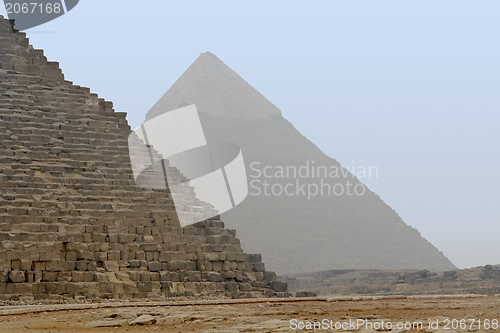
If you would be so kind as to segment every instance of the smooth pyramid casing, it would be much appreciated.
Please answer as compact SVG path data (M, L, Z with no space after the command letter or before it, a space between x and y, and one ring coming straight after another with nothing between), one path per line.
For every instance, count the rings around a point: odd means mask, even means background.
M267 180L271 184L279 184L282 188L291 183L295 190L303 183L322 186L320 178L311 176L307 179L296 177L267 179L263 176L257 177L265 166L280 167L323 166L343 170L342 166L334 159L329 157L299 132L283 117L278 109L213 54L207 52L200 55L148 113L146 118L150 119L161 112L196 103L208 141L230 141L241 147L249 176L250 194L242 204L221 215L227 224L238 229L243 247L248 251L261 251L267 265L281 274L305 271L314 271L336 269L417 269L448 270L456 268L448 259L414 229L404 223L397 213L368 188L363 196L336 195L318 195L310 198L296 191L292 196L258 195L257 187L263 192L263 182ZM345 186L348 180L353 187L361 183L350 172L345 178L340 171L340 178L322 178L333 187L337 184Z

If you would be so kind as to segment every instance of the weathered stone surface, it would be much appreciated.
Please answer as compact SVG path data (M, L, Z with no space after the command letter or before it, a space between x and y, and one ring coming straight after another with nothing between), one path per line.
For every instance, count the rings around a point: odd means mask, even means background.
M150 315L142 315L140 316L129 323L130 326L141 325L145 326L154 324L155 322L156 324L156 318Z
M25 282L26 280L26 274L24 271L14 270L10 272L9 277L10 280L15 283Z
M118 272L119 270L119 268L118 261L105 261L103 262L103 266L107 271L114 272Z

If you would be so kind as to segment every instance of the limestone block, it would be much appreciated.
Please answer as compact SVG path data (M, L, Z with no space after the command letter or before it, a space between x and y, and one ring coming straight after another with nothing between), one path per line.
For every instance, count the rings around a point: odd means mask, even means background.
M271 271L263 271L264 281L268 281L268 282L277 280L276 279L276 273Z
M158 261L151 261L148 266L148 270L152 272L159 272L161 269L161 263Z
M215 293L216 289L216 284L212 282L201 282L200 285L201 291L208 294L212 294Z
M131 280L134 281L140 281L141 279L141 272L139 271L129 271L129 275Z
M138 288L136 283L132 282L122 282L123 287L124 289L124 293L128 293L128 294L132 293L136 293L138 292Z
M194 253L201 252L201 245L197 244L188 244L186 247L186 252L189 253Z
M100 293L109 294L115 294L116 290L117 283L113 282L101 282L103 283L99 283L99 291Z
M275 292L271 289L265 289L263 293L264 296L267 297L271 297L275 295Z
M171 272L163 271L161 271L160 274L160 281L170 281L171 279Z
M87 233L87 232L82 234L84 242L87 243L92 243L93 240L92 235L91 233Z
M271 281L270 284L270 288L276 292L286 292L287 290L287 283L282 281Z
M219 259L219 253L216 253L212 252L210 253L205 253L204 255L204 259L207 261L212 261L212 262L220 260Z
M184 282L184 285L185 291L189 291L194 293L195 294L199 293L200 292L198 287L197 283L193 282Z
M76 261L75 265L77 270L82 271L86 271L88 267L88 263L86 261L78 260L80 261Z
M221 244L215 244L213 245L212 246L212 251L215 252L220 252L224 251L225 247L225 245Z
M65 293L66 288L64 283L50 282L45 284L47 294L56 294L60 295Z
M58 272L57 279L58 282L71 282L72 280L72 273L70 272Z
M249 283L239 283L238 286L240 291L252 291L253 289L251 284Z
M122 272L115 272L115 275L119 281L126 282L131 282L131 278L129 274L130 273Z
M95 278L94 274L95 273L90 271L86 271L84 272L83 273L83 278L84 282L93 282Z
M105 273L95 272L94 274L96 282L109 282L109 278L107 274Z
M120 260L120 252L118 251L109 251L108 254L108 260L116 261Z
M21 283L16 283L13 287L13 293L17 295L29 295L33 294L34 289L32 285L31 284Z
M200 282L201 280L201 273L196 271L192 271L188 272L188 280L192 282Z
M94 259L93 254L92 252L88 251L80 251L79 254L79 258L86 260L92 260ZM117 258L116 260L118 260Z
M236 256L236 261L241 262L249 261L248 260L248 255L247 255L243 253L237 253Z
M159 261L163 261L161 262L176 260L177 258L175 253L173 252L161 251L159 254Z
M58 260L54 262L56 262L56 266L58 271L72 271L74 270L76 265L75 261Z
M237 292L238 286L238 284L236 282L232 281L225 283L225 288L227 292L233 293Z
M5 270L0 270L0 283L4 283L8 282L8 276L9 278L10 269L9 271Z
M255 272L245 272L244 275L248 277L250 281L257 281L255 274Z
M33 263L34 269L36 271L44 271L45 269L45 262L44 262L37 261Z
M65 256L66 260L75 261L77 260L79 256L79 252L75 250L73 251L69 251L65 253Z
M207 240L206 240L208 244L221 244L221 236L219 235L209 235L211 236L207 236Z
M264 272L265 270L265 264L262 262L251 262L250 264L252 264L253 268L251 269L255 272Z
M137 284L137 288L139 292L151 292L153 289L152 283L150 282L140 282Z
M42 274L42 281L47 282L52 282L57 280L57 272L44 271Z
M106 252L97 252L96 255L96 260L99 261L107 261L107 257L108 257Z
M139 268L141 265L141 261L139 260L129 260L129 264L131 268Z
M97 262L93 261L88 261L87 264L87 270L90 271L95 271L97 267Z
M108 234L109 243L118 243L118 234Z
M114 272L106 272L107 276L108 276L108 280L111 282L120 282L118 278L116 276Z
M147 282L151 281L151 277L150 272L141 272L140 277L141 277L140 280L142 282Z
M207 280L211 282L223 282L223 277L220 273L214 272L207 272Z
M10 271L9 278L12 282L17 283L25 282L26 280L26 275L24 271L16 270Z
M118 272L119 270L119 268L118 261L114 260L103 261L103 267L106 271L111 272Z
M75 282L84 282L84 280L83 276L84 276L83 272L79 271L74 271L72 272L71 273L72 277L72 281Z
M158 253L156 252L147 251L146 254L146 260L149 261L155 260L155 253L156 255L156 261L158 258Z
M231 263L228 261L224 261L223 263L223 267L222 269L223 271L227 271L231 270Z
M216 272L221 272L223 267L223 262L221 261L216 261L212 262L212 270Z
M182 261L177 260L175 261L171 261L167 263L168 270L170 271L174 271L179 270L184 268L184 262Z
M186 290L183 282L172 282L168 285L170 285L170 292L178 293L180 292L184 292Z
M122 250L120 252L120 256L121 260L130 260L131 256L130 255L130 251Z
M98 293L99 289L99 283L95 282L90 283L86 282L82 282L84 283L74 283L79 294L90 295L95 295Z
M249 254L248 257L250 262L256 263L260 263L262 260L262 255L260 254Z
M145 252L143 251L139 251L135 253L135 259L138 260L145 260L146 256Z
M97 233L93 233L92 236L93 241L96 243L104 243L106 241L107 235L108 234Z

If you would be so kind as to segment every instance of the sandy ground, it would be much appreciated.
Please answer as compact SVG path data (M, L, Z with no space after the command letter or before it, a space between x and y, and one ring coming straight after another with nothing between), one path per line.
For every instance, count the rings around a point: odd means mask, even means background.
M407 332L500 332L497 324L500 319L500 297L486 297L488 298L408 299L389 299L362 301L313 301L290 303L270 303L188 306L171 306L101 309L46 312L32 314L0 316L0 333L31 332L214 332L285 332L304 331L298 326L315 322L328 323L328 328L316 329L317 332L338 331L346 331L367 333L376 331ZM156 323L150 325L131 326L130 323L142 315ZM359 326L347 326L351 323L359 323ZM409 325L418 325L413 329L407 329ZM398 329L397 324L408 326ZM394 326L388 329L389 322ZM330 328L336 324L338 329Z

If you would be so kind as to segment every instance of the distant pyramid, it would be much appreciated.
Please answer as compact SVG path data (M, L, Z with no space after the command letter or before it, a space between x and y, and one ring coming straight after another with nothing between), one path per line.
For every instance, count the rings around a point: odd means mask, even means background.
M250 194L241 205L221 215L227 224L239 230L239 236L245 250L261 252L268 267L281 274L304 271L313 271L333 269L416 269L449 270L457 268L415 229L405 224L395 211L367 188L365 195L325 195L308 198L296 191L301 183L321 185L323 180L331 186L345 186L348 180L353 186L362 185L351 173L335 178L322 179L310 175L308 179L297 177L268 179L258 174L266 165L275 170L279 166L298 169L302 166L322 166L345 171L337 161L327 156L311 142L297 131L292 124L282 117L280 110L259 93L213 54L205 52L197 59L146 115L150 119L163 112L196 103L208 141L228 141L238 144L242 149L251 185ZM257 188L263 190L264 180L280 189L291 183L295 191L293 196L257 195Z

